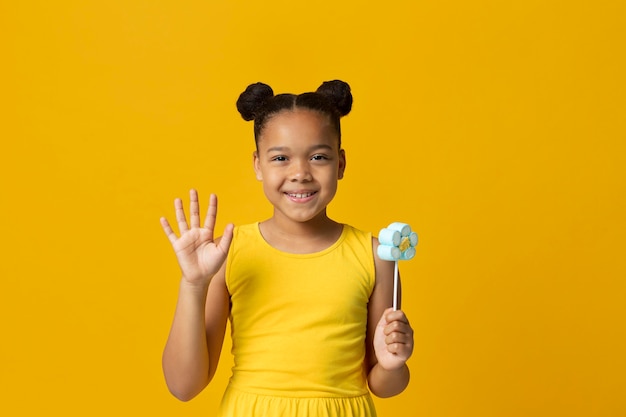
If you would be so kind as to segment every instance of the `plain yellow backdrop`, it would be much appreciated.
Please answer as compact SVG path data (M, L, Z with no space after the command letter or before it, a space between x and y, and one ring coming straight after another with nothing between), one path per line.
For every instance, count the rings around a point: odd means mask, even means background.
M0 413L5 416L54 415L93 415L212 416L230 373L228 341L216 380L194 401L182 404L168 394L160 370L160 357L175 306L179 271L158 217L173 215L172 200L196 186L205 203L210 191L220 195L219 227L263 219L272 213L252 172L253 128L239 117L233 102L249 83L263 80L279 92L312 91L324 80L339 78L351 83L355 99L353 112L342 121L348 169L329 211L335 219L375 232L393 221L409 222L421 237L416 259L402 264L405 308L415 330L416 350L410 361L413 381L401 396L376 402L380 416L484 417L491 416L626 416L626 82L626 9L623 1L422 1L368 2L325 0L311 3L287 1L5 1L0 7L2 58L1 190Z

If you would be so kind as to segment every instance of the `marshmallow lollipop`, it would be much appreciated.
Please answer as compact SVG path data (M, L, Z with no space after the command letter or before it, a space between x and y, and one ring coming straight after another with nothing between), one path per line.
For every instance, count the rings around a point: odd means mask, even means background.
M398 260L410 260L416 255L415 247L418 241L418 237L416 233L411 231L411 227L407 224L398 222L394 222L386 228L381 229L378 237L379 243L377 253L380 259L390 261L394 261L394 284L393 309L397 311L398 291Z

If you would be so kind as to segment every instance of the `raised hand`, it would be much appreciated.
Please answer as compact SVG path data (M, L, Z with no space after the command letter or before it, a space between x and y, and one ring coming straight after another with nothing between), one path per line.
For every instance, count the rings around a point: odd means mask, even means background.
M378 364L386 370L395 370L403 367L413 351L413 330L409 324L408 320L404 313L400 310L395 311L389 308L383 314L376 327L374 338L374 348Z
M196 190L190 190L189 224L188 224L181 199L177 198L175 202L175 210L180 236L176 235L166 218L162 216L160 220L164 231L171 243L175 252L183 277L189 284L206 286L224 263L232 240L233 232L233 224L228 224L225 228L222 238L217 243L214 238L214 230L217 212L217 195L211 194L208 210L202 228L200 224L200 209Z

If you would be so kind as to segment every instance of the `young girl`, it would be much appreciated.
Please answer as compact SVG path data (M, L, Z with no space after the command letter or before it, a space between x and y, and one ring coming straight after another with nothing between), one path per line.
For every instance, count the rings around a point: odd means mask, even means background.
M208 210L202 226L197 192L190 191L189 224L180 198L174 202L180 236L176 235L165 218L160 219L162 226L173 246L182 272L178 302L170 334L163 353L163 368L168 388L178 398L185 401L194 397L211 381L217 367L227 322L230 318L234 365L231 378L220 406L220 416L376 416L370 392L381 397L393 396L404 390L410 380L406 362L413 350L413 333L404 312L391 310L393 283L393 263L381 260L375 255L378 241L370 234L328 218L326 208L336 193L338 180L343 177L346 164L345 152L341 147L340 118L351 111L352 97L348 84L341 81L325 82L315 93L274 95L270 87L261 83L251 85L239 97L237 108L245 120L253 120L256 145L253 161L257 179L262 182L265 195L274 208L272 217L264 221L237 227L227 224L221 239L214 239L217 205L217 197L211 194Z

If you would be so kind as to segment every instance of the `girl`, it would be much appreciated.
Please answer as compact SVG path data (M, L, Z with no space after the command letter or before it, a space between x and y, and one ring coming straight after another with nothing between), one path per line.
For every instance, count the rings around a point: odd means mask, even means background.
M197 395L211 380L217 367L227 322L230 318L234 363L233 372L220 407L220 416L376 416L370 392L381 397L393 396L404 390L410 380L406 362L413 350L413 332L404 313L392 310L393 264L375 257L378 241L372 235L328 218L326 209L336 193L338 180L343 177L346 165L345 153L341 146L340 118L351 111L352 97L349 85L341 81L326 82L314 93L274 95L270 87L261 83L250 85L239 97L237 107L245 121L254 120L255 151L253 155L254 170L273 209L272 217L264 221L237 227L226 225L222 238L213 239L218 199L212 194L202 227L197 192L190 191L189 224L181 200L174 200L180 236L176 235L164 217L160 222L173 247L182 272L177 308L163 355L163 368L168 388L178 398L185 401Z

